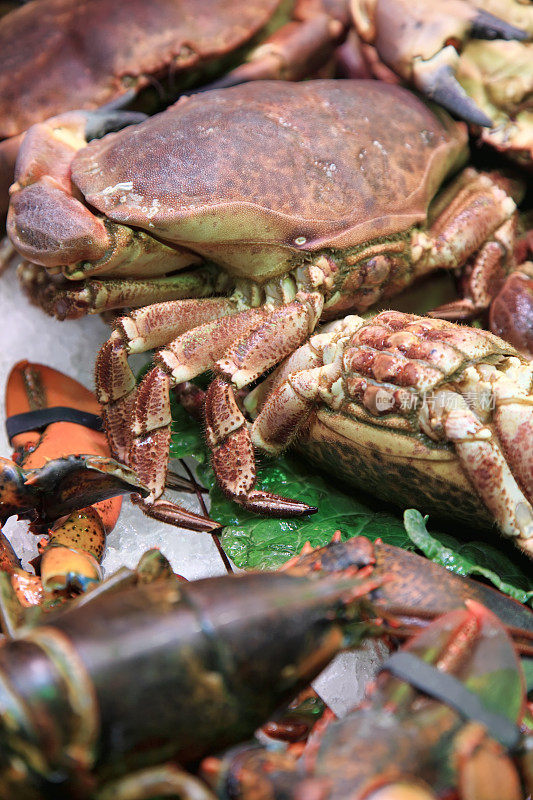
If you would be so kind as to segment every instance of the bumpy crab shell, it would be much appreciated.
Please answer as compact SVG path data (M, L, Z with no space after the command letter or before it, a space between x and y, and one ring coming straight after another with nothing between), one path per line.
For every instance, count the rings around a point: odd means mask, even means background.
M325 80L306 84L263 83L261 94L253 84L226 90L188 98L143 124L92 142L74 157L71 177L89 204L114 221L141 228L169 242L181 243L227 267L228 271L261 280L281 273L297 254L326 247L347 248L402 231L425 219L429 202L448 173L465 157L465 131L445 116L439 117L407 91L370 81L338 82ZM261 262L262 275L253 268Z
M275 454L292 440L315 463L347 481L402 507L416 504L422 511L484 527L494 518L501 529L531 558L533 537L531 465L533 435L532 414L533 369L531 363L501 339L486 331L389 310L365 321L358 316L332 323L294 354L244 401L254 417L260 407L252 428L252 442L259 448Z

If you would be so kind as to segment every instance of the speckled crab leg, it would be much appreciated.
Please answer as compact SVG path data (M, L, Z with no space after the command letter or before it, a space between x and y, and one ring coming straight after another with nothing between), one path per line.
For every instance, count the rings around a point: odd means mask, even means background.
M71 284L65 279L49 275L40 266L27 262L22 262L17 272L22 287L31 300L57 319L76 319L87 314L95 314L127 308L139 308L148 305L172 300L209 297L224 293L232 284L227 274L210 266L184 272L176 272L161 277L92 279Z
M151 490L151 496L141 504L145 513L176 525L198 526L197 520L186 519L180 508L161 497L165 485L171 430L169 391L171 387L193 378L214 366L237 386L246 385L298 347L314 328L322 306L322 296L303 293L291 303L275 308L265 306L239 311L235 300L225 299L169 303L141 310L119 321L116 331L100 352L97 362L97 390L100 401L105 404L106 425L117 457L124 459ZM217 463L221 463L222 451L229 448L234 456L239 452L224 440L222 420L234 391L228 387L220 404L217 383L208 400L210 441L218 454ZM137 387L127 361L128 352L139 352L166 344L155 356L156 365ZM282 503L284 513L308 513L309 508L304 504L272 498L268 501ZM248 469L253 462L253 458L247 464L248 481L253 485L255 478ZM235 488L225 484L226 491L233 496ZM250 436L243 425L241 436ZM238 494L244 501L247 490ZM180 330L184 332L169 341Z
M444 427L447 436L453 443L467 473L498 521L504 533L514 538L518 546L531 557L533 553L533 509L531 503L533 496L533 376L530 365L522 365L518 359L510 358L505 369L500 370L486 365L477 369L471 367L466 371L465 378L481 389L488 389L494 406L493 424L498 440L493 435L491 429L483 424L464 403L464 407L451 410L445 418Z
M274 516L296 516L310 513L314 510L305 504L255 489L256 476L255 461L252 439L244 416L236 403L233 387L241 388L251 383L267 370L278 363L302 344L315 326L322 309L322 299L320 295L301 292L294 302L277 308L256 330L252 331L223 355L216 363L215 368L219 375L211 384L206 395L205 415L207 440L212 452L212 461L217 480L226 494L244 507L257 512Z
M96 367L97 396L104 407L104 418L113 453L133 468L151 490L150 496L140 504L141 509L150 516L172 524L193 530L210 531L219 525L192 513L161 497L166 483L168 456L171 434L170 387L206 371L231 343L265 319L269 312L264 309L252 309L238 313L238 306L229 298L217 298L208 300L176 301L147 307L119 320L115 331L98 355ZM129 353L138 353L165 345L156 355L156 365L143 379L138 388L127 361Z
M316 404L326 397L330 400L333 396L331 388L342 375L342 353L348 336L356 331L363 323L363 318L351 316L327 326L328 331L316 335L289 357L276 373L247 396L245 400L245 407L254 421L251 431L251 439L255 446L273 455L278 454L293 442ZM261 409L258 415L257 407Z
M445 436L454 446L463 468L497 521L503 533L515 539L518 546L531 556L533 555L533 510L529 501L520 488L506 459L493 434L472 412L461 398L453 397L455 407L446 413L443 421ZM442 402L445 407L448 399L440 393L435 398L436 403Z

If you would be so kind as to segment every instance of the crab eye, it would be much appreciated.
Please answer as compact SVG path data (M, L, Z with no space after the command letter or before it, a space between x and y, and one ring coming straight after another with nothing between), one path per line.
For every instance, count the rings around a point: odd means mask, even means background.
M303 245L307 242L306 237L302 236L297 236L299 237L295 238L294 243L297 245Z

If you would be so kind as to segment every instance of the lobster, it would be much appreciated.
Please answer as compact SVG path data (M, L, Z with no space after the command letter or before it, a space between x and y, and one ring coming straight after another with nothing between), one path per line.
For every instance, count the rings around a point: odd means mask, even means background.
M2 708L0 723L0 796L5 800L33 800L38 797L95 798L106 783L136 769L160 765L171 758L185 764L246 738L282 703L308 684L342 647L352 646L378 627L372 623L366 596L378 583L352 569L333 575L296 576L288 572L247 574L180 583L173 577L118 589L112 578L59 610L47 613L44 623L23 628L0 648L0 693Z
M525 712L524 678L511 640L499 619L476 601L467 601L467 608L448 612L414 637L384 665L384 672L369 689L363 703L344 718L316 726L301 757L297 759L291 750L282 753L252 744L227 754L223 759L207 758L202 770L221 800L417 800L437 800L444 797L465 800L522 800L533 789L530 757L518 726Z
M24 604L30 605L43 600L44 595L54 600L60 595L83 591L101 579L100 563L104 550L106 536L116 524L120 512L123 494L132 492L144 495L146 491L133 472L110 458L106 438L100 427L99 406L93 394L76 381L49 367L22 361L14 366L9 376L6 389L7 431L14 450L14 460L0 457L0 525L13 515L30 520L33 531L38 534L48 533L49 539L41 541L40 578L20 569L20 563L4 535L0 541L0 557L3 569L8 570Z
M59 609L25 621L0 648L0 797L4 800L35 800L43 798L138 800L171 794L189 800L213 797L204 786L180 769L247 738L283 703L308 684L340 650L358 645L366 636L409 635L416 612L412 607L403 618L391 609L387 586L402 583L383 569L371 548L384 548L361 538L308 552L281 571L224 576L181 584L158 555L155 568L141 568L142 579L126 568ZM524 653L532 637L531 612L506 598L501 601L514 623L513 636ZM452 576L455 605L460 605L473 582ZM0 612L5 608L10 590L7 575L0 574ZM412 555L410 585L426 562ZM436 613L431 608L418 614L422 626ZM394 603L406 606L406 591ZM145 557L153 564L155 555Z

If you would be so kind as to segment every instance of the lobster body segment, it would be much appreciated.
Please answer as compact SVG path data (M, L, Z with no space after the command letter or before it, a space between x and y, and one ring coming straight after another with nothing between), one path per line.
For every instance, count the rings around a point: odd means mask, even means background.
M387 672L381 675L361 705L342 719L327 723L320 732L315 731L299 761L290 752L282 754L253 746L227 755L217 766L213 759L205 773L223 800L386 800L440 800L453 797L459 800L522 800L525 796L518 771L510 756L520 737L517 725L523 717L525 692L522 675L513 645L499 619L481 605L470 600L466 609L457 609L442 616L415 637L384 666ZM393 665L404 663L403 674Z
M22 759L32 774L10 784L1 795L5 800L26 797L18 792L30 782L47 787L55 783L79 792L88 771L104 780L173 758L185 763L246 738L283 702L309 683L343 647L357 643L370 630L364 614L364 602L355 600L376 585L351 573L343 576L305 578L282 573L215 578L183 585L174 578L78 601L57 613L47 615L47 624L33 629L0 647L0 747L12 767ZM4 782L11 771L4 769Z

